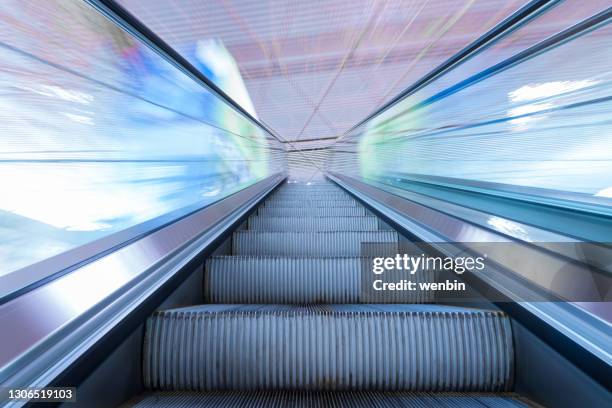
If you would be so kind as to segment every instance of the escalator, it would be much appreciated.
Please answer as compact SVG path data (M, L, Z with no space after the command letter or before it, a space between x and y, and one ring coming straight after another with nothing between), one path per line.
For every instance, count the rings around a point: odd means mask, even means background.
M362 290L360 268L362 243L383 243L392 247L404 239L347 193L331 183L305 184L283 183L231 237L231 253L209 257L205 263L202 304L157 310L146 322L142 352L142 381L146 391L125 405L136 407L214 407L263 406L294 407L328 406L427 407L522 407L535 405L514 392L515 353L511 320L500 310L451 306L432 303L430 297L412 297L409 303L369 303Z
M106 408L111 407L361 406L388 407L607 407L612 405L612 113L611 83L612 11L609 0L510 0L416 0L412 2L227 2L173 2L133 0L12 1L0 5L1 101L4 112L0 156L0 407ZM451 266L407 272L399 267L376 272L373 257L391 259L400 253L449 260ZM395 289L408 280L444 288L428 290ZM480 269L467 266L468 258L487 259ZM464 289L448 289L460 281Z

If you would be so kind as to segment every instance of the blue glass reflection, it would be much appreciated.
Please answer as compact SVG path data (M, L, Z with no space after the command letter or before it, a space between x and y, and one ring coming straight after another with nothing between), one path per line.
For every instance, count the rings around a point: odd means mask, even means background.
M0 276L91 241L145 222L172 214L174 218L241 189L279 170L281 156L277 147L259 129L179 70L80 0L55 2L23 1L4 1L0 11L3 22L0 32L0 103L3 113L0 152ZM231 83L237 96L248 101L248 94L231 56L219 42L200 43L201 65L220 83ZM211 66L211 59L223 62L224 70L220 71Z
M580 20L568 21L568 16L592 17L586 12L597 13L603 9L602 2L594 2L585 8L578 2L566 2L511 34L500 42L421 90L410 96L345 137L337 145L332 168L367 178L428 177L433 176L451 178L459 186L464 180L489 183L491 189L518 185L528 194L540 195L564 193L568 199L610 205L612 196L612 131L610 90L612 54L612 27L608 24L599 25L517 63L503 63L526 49L517 45L531 46L547 38L530 26L542 23L548 36L558 33L549 28L567 29ZM537 37L525 36L525 32L538 33ZM495 72L496 64L504 65L504 69Z

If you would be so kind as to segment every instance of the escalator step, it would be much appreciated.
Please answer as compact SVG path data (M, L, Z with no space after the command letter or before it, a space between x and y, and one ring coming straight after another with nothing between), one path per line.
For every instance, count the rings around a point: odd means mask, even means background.
M344 197L348 198L350 195L342 190L336 190L313 192L289 191L283 190L281 189L273 194L274 197L311 197L315 198L322 197L322 198L333 197L333 198Z
M309 191L326 190L330 190L337 191L341 189L333 183L322 183L320 184L303 185L295 184L285 184L282 186L282 190L287 191Z
M184 393L174 392L159 392L146 394L123 406L142 408L157 407L204 408L263 407L280 408L326 408L330 407L343 408L373 407L384 408L430 408L434 407L445 408L525 408L533 406L530 402L514 394L508 393L503 394L435 393L387 392L325 392L303 391L262 391L258 392L232 391L214 391L205 393L189 392Z
M274 195L303 196L310 196L314 197L325 196L342 196L349 197L350 195L346 192L342 190L337 189L324 191L296 191L281 189L277 190L279 191L274 192Z
M359 203L356 201L351 199L337 200L280 200L270 199L264 203L264 207L290 207L304 208L333 207L358 207Z
M379 228L379 223L377 218L372 216L364 217L304 217L300 218L294 217L273 217L253 216L248 221L248 228L251 230L276 231L377 231Z
M398 252L397 244L399 239L397 232L393 231L336 232L267 232L242 230L233 233L233 254L238 255L268 255L321 257L332 256L360 256L362 243L393 243L397 245L387 245L379 251L382 257L382 251L387 252L390 257Z
M362 270L371 277L369 260L360 258L299 258L220 256L207 259L205 266L205 301L212 303L292 303L296 304L381 302L388 303L426 303L434 301L434 291L395 291L375 292L362 288ZM410 278L414 282L434 282L434 271L424 270ZM384 279L389 273L378 278ZM372 285L368 280L363 284Z
M301 188L303 189L295 188L288 188L284 187L280 188L273 193L278 194L309 194L313 195L328 194L348 194L346 191L334 186L327 186L329 187L309 188Z
M435 305L375 305L322 305L312 306L272 305L202 305L156 312L147 322L144 349L143 377L146 388L161 390L265 390L269 389L336 390L472 391L489 392L509 391L513 373L512 334L508 318L502 312Z
M270 204L278 204L278 206L288 206L292 207L296 206L300 207L315 206L321 207L322 206L329 206L330 203L339 203L339 206L347 206L345 207L359 206L358 202L354 199L350 197L335 198L321 196L323 197L271 197L266 201L264 205L267 206Z
M290 189L292 188L281 188L274 193L276 194L291 194L312 195L333 194L337 194L346 193L346 192L336 187L328 187L324 188L304 188L300 189L296 188Z
M332 207L312 207L308 208L286 207L264 207L266 206L258 208L257 213L258 215L267 216L278 216L301 217L321 217L325 216L329 217L342 216L366 216L366 210L362 207L342 207L338 206Z

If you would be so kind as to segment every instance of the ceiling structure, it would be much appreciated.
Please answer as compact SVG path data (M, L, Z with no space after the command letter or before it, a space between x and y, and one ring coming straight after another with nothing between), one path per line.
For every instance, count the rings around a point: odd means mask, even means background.
M335 139L411 84L525 4L525 0L396 0L327 0L290 1L252 0L120 0L119 3L189 60L196 43L212 39L220 40L233 56L237 63L253 103L258 118L277 133L286 143L287 150L315 151L333 143Z

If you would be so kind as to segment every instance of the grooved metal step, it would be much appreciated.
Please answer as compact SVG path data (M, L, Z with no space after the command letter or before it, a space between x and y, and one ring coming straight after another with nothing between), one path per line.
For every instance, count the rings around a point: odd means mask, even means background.
M312 188L291 188L283 187L276 191L276 193L288 193L309 194L313 194L336 193L345 193L345 191L335 186L328 186L330 187Z
M365 208L361 207L314 207L308 208L286 207L264 207L266 206L258 208L257 215L268 216L306 217L343 216L365 216L367 213Z
M348 194L346 191L336 186L326 186L328 187L312 188L293 188L281 187L275 191L276 194L285 193L313 194L322 194L326 193L341 194Z
M330 193L331 194L339 194L343 193L346 194L346 191L342 190L337 187L317 188L307 188L299 189L293 188L295 189L287 188L283 187L274 192L277 194L285 194L283 193L292 194L308 194L313 195L326 194Z
M507 391L511 387L513 371L512 335L508 318L501 312L433 305L327 305L304 307L285 305L203 305L157 312L147 322L143 354L144 358L143 373L146 388L164 390L267 390L271 389L336 390L474 391Z
M205 302L210 303L275 303L279 304L352 303L372 302L397 303L428 303L434 301L434 291L396 291L380 293L368 290L371 284L368 280L371 276L369 259L359 258L303 258L219 256L207 259L205 266ZM414 282L431 282L435 280L434 271L424 270L410 278ZM393 277L393 281L399 280L389 271L384 276L376 277L384 280L388 277Z
M279 189L274 192L275 194L288 193L306 194L310 194L314 195L319 194L325 194L329 193L334 194L348 194L347 192L337 187L333 187L322 189L288 189L283 187Z
M269 198L266 202L275 202L279 201L284 202L299 202L301 203L315 201L315 202L324 201L345 201L358 202L351 197L347 196L339 197L331 197L327 195L323 195L315 197L311 196L307 197L293 196L274 196Z
M251 230L276 231L302 231L306 232L311 231L375 231L379 229L379 223L377 218L372 216L365 217L307 217L303 218L291 217L276 217L254 216L249 218L247 227Z
M264 391L256 392L234 391L213 391L204 393L190 392L186 393L178 392L158 392L145 394L123 406L127 407L146 408L155 407L184 408L244 408L248 407L271 408L362 408L366 407L389 408L435 408L527 408L532 406L529 402L515 394L508 393L504 394L436 393L386 392L375 391L365 392L326 392L304 391Z
M282 186L283 189L288 190L295 190L304 189L308 190L325 189L331 189L338 190L339 187L334 183L315 183L307 185L305 184L301 184L287 183Z
M305 200L296 201L294 200L276 200L272 199L265 202L264 205L266 207L292 207L301 208L324 207L355 207L360 205L357 201L353 200L309 200L311 201Z
M312 198L319 197L328 197L339 198L352 197L348 193L338 190L325 191L319 192L310 192L290 191L286 191L281 189L272 195L274 197L314 197Z
M316 197L310 196L306 197L294 196L285 196L281 197L277 196L273 196L268 199L265 203L276 202L287 202L298 203L327 201L333 201L331 202L339 201L343 201L358 202L351 197L346 196L337 198L328 196L320 196Z
M233 233L232 246L234 255L267 255L320 257L335 256L361 256L361 243L398 243L399 239L397 232L393 231L338 232L267 232L242 230ZM390 257L397 253L397 246L387 245L379 252L386 251Z

